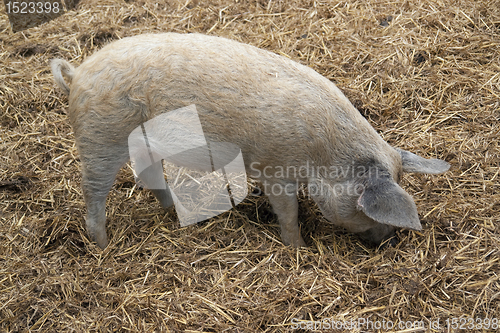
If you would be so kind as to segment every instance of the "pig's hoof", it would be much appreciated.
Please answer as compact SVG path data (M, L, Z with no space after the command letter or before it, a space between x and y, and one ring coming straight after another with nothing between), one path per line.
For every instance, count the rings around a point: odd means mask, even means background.
M91 235L91 237L92 241L96 242L99 247L103 250L107 247L108 243L107 235L104 233L105 234Z
M305 242L301 236L299 239L295 239L283 242L285 245L290 246L293 248L307 247L306 243Z
M303 239L301 238L299 241L297 246L296 246L297 248L302 247L307 247L307 245Z

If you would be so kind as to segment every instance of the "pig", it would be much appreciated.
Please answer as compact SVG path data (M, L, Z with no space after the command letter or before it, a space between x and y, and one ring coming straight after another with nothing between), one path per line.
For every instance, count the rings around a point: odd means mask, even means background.
M161 114L195 104L207 140L231 143L241 149L248 176L265 185L264 191L279 222L283 244L295 247L306 246L299 229L297 192L300 186L306 186L326 219L378 245L393 237L397 228L422 229L414 200L399 185L403 172L439 174L449 170L449 163L438 159L426 159L388 144L349 101L335 84L312 69L283 56L226 38L197 34L158 33L133 36L112 42L88 58L76 69L66 60L52 59L51 68L56 83L69 97L68 117L73 129L82 167L82 188L87 210L86 227L91 240L104 249L107 245L105 203L118 171L129 159L128 136L135 128ZM168 208L175 202L167 185L166 189L152 189L153 193L163 207ZM303 171L282 173L276 171L291 169ZM163 176L161 165L154 172Z

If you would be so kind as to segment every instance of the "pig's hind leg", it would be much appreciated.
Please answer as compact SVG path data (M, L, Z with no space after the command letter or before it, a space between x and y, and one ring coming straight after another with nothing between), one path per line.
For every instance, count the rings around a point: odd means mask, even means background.
M87 145L80 145L80 154L82 157L82 186L87 208L86 226L91 240L96 242L103 249L107 246L108 242L106 230L106 225L105 202L111 188L118 172L123 165L129 158L129 152L126 145L121 145L110 147L103 144L94 143ZM163 174L163 167L161 161L153 164L138 175L142 181L153 193L163 207L166 208L173 206L173 200L168 186L165 181Z
M165 180L163 173L163 166L161 161L154 163L144 170L138 176L141 180L151 191L160 203L163 208L166 209L173 206L174 202L168 185Z
M107 246L108 242L106 231L106 214L105 209L106 199L118 172L123 165L129 158L128 150L126 145L116 145L111 147L101 142L82 138L79 143L79 149L82 166L82 188L87 210L86 225L88 233L92 241L94 241L103 249Z

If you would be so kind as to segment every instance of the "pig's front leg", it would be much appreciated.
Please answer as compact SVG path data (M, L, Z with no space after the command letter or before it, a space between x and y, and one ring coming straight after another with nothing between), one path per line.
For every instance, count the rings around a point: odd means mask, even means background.
M273 209L278 218L281 229L281 237L284 244L289 245L296 248L301 247L305 247L306 245L300 233L300 229L298 223L298 210L297 189L295 185L291 184L274 184L269 190L267 194Z

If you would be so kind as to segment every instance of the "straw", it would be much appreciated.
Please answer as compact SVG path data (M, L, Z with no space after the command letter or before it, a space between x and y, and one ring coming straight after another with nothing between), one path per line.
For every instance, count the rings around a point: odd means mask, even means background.
M98 331L167 332L288 332L318 321L392 321L393 329L362 326L329 330L335 332L358 332L423 331L417 324L424 323L426 332L447 332L446 320L474 318L476 324L500 317L500 188L499 184L500 10L497 1L353 1L274 0L268 1L139 1L80 1L73 10L50 22L13 34L5 14L0 14L0 328L1 332L94 332ZM47 62L54 57L64 58L77 65L112 40L142 33L167 31L206 33L235 39L291 58L314 69L337 84L379 133L391 144L429 158L443 158L453 166L445 175L404 175L401 185L415 200L423 227L420 233L401 229L396 247L371 248L357 237L327 222L307 194L300 194L300 217L302 233L309 247L296 250L282 245L279 226L266 197L249 196L234 209L201 223L180 229L175 211L163 209L148 191L137 187L129 167L122 168L107 201L109 245L103 252L87 238L78 154L66 115L67 99L55 85ZM440 327L429 328L439 319Z

